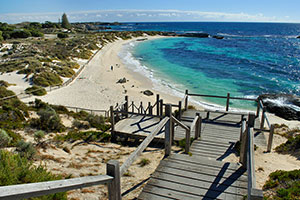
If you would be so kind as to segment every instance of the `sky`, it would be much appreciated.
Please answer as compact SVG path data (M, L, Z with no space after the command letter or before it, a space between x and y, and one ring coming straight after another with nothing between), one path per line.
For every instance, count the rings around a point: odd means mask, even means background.
M32 21L43 22L48 21L57 22L63 13L66 13L70 22L87 22L91 21L112 22L143 22L176 21L200 21L253 22L287 22L300 23L300 0L146 0L148 1L140 0L0 0L0 22L17 23L27 21Z

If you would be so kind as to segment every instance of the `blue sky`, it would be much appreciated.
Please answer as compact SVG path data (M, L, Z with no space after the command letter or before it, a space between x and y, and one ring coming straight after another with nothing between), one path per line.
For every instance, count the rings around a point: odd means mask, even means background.
M300 0L148 0L146 1L140 0L52 0L0 0L1 5L0 10L0 21L11 23L15 23L25 21L57 21L65 11L69 17L69 21L73 22L82 21L121 21L119 22L132 21L138 22L143 21L224 21L263 22L300 22Z

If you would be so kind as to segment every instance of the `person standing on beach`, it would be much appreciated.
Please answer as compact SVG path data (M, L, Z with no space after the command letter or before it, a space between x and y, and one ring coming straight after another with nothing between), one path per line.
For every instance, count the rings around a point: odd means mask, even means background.
M111 66L111 71L113 71L113 66Z

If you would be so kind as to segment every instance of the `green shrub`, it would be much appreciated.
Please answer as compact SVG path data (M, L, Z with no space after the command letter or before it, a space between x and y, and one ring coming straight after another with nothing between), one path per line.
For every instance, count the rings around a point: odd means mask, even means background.
M31 35L34 37L42 37L45 35L43 33L37 30L30 30Z
M284 199L288 200L299 199L300 197L300 171L299 169L297 170L288 171L278 170L274 172L273 172L269 175L269 179L265 184L263 187L264 190L268 190L270 195L266 196L265 199Z
M45 136L45 135L44 131L40 130L38 132L37 130L34 134L34 140L39 143Z
M72 112L70 113L72 117L78 120L85 120L89 115L90 114L85 111L81 111L79 112L75 112L77 113Z
M275 151L282 154L291 154L297 157L300 155L300 135L296 135L295 137L289 137L288 141L287 142L280 145L275 148Z
M150 160L146 158L142 158L138 164L142 167L146 166L146 165L150 164L151 161Z
M31 36L31 35L30 31L29 31L25 29L23 30L21 30L13 31L10 35L11 38L27 38Z
M90 127L90 125L83 122L77 121L79 120L74 120L72 123L72 127L74 127L80 129L89 129Z
M61 85L63 82L59 75L55 73L49 72L41 72L43 73L35 74L33 77L33 82L36 86L37 85L45 87L50 86Z
M85 120L89 122L90 126L98 129L101 130L105 131L109 129L110 127L109 125L105 124L105 118L103 116L95 115L90 114L90 116L89 114Z
M71 77L76 73L73 71L74 70L68 67L58 67L56 68L55 69L55 70L58 74L59 75L63 77L67 77L69 78Z
M2 35L2 31L0 31L0 42L4 40L3 36Z
M3 80L0 80L0 86L7 87L10 85L9 83Z
M36 150L33 145L33 144L29 142L25 142L24 140L21 140L17 143L16 150L22 158L23 157L24 157L28 159L33 159L36 154Z
M12 139L6 132L5 130L1 129L0 130L0 148L4 148L8 146Z
M5 151L0 151L0 186L12 185L30 183L41 182L61 179L61 176L50 174L52 173L48 172L44 166L35 166L29 161L25 158L20 156L20 155ZM51 200L55 200L59 199L66 200L67 198L66 193L59 193L35 198L31 199Z
M35 86L30 87L26 89L25 88L25 93L28 94L32 94L38 96L42 96L47 94L46 90L43 88L44 87L33 85Z
M31 126L35 127L48 132L62 132L65 128L63 124L62 125L61 120L59 116L55 111L54 109L50 107L46 107L45 109L42 109L37 112L38 116L39 114L39 119L33 119L31 122Z
M59 38L68 38L70 36L66 33L58 33L57 36Z

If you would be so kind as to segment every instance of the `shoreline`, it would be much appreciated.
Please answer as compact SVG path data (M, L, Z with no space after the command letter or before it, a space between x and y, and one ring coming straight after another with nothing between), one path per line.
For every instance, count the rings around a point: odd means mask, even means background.
M118 40L104 46L94 57L72 83L65 87L49 92L44 96L35 96L28 98L22 100L26 102L32 101L37 98L49 103L58 105L71 106L91 109L108 110L110 106L113 106L124 101L126 95L128 95L130 103L132 100L137 104L142 101L145 106L147 102L155 103L157 94L168 103L177 104L181 99L180 97L160 91L155 90L152 81L141 74L140 73L128 68L119 57L119 53L124 45L142 38L146 38L150 40L155 39L162 38L165 36L148 36L146 37L140 37L127 40ZM151 96L146 96L141 92L146 90L150 90L155 94ZM126 83L121 84L116 82L120 79L126 77ZM111 66L113 66L113 70L111 70Z
M77 77L69 85L53 91L49 92L44 96L34 96L21 100L25 102L33 101L37 98L49 103L52 104L90 109L95 110L109 110L109 106L114 106L118 103L123 103L127 94L130 102L134 101L137 106L141 102L146 106L150 101L152 105L156 102L156 94L159 94L165 103L178 104L178 102L182 100L184 93L180 98L180 92L175 90L179 95L174 94L173 89L163 85L156 87L154 82L148 77L140 72L128 67L122 60L119 55L125 45L134 42L141 42L146 38L150 40L165 38L168 36L148 36L144 37L139 37L128 40L122 40L120 39L106 45L99 51L98 51ZM17 72L12 72L4 75L9 78L8 82L16 83L16 86L9 86L19 91L24 90L29 87L29 83L22 78L23 75L15 74ZM189 102L198 109L202 110L207 107L212 107L216 109L221 109L225 107L208 102L191 98ZM299 126L299 121L287 121L269 113L268 114L271 123L285 123L293 128ZM146 90L150 90L155 94L151 96L146 96L141 92ZM126 83L121 84L116 82L120 79L126 77ZM80 65L84 64L81 60L77 60ZM233 108L233 110L241 111L242 110ZM113 66L113 70L111 70L111 66ZM252 110L246 110L247 112Z

